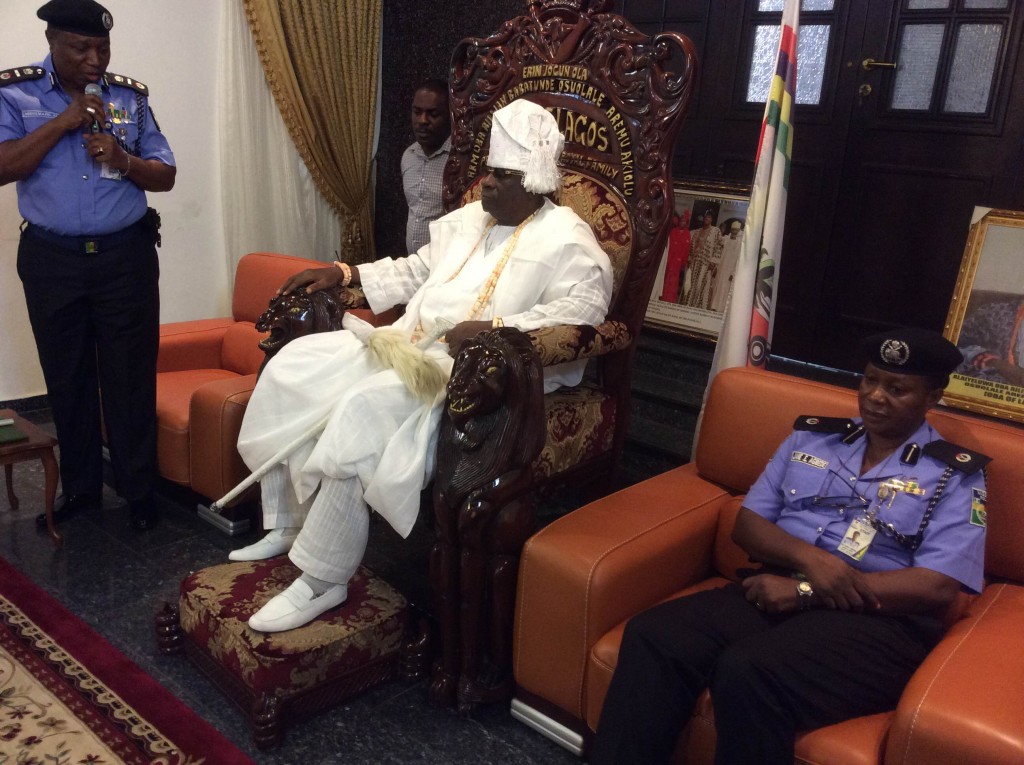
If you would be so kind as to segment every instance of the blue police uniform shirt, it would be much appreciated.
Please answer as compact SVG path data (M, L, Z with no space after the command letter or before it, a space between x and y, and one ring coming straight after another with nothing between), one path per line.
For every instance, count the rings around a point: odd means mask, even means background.
M62 235L86 236L110 234L136 222L147 212L146 192L127 179L102 178L102 166L86 154L81 129L69 132L51 149L31 175L17 183L19 210L25 221ZM0 142L21 139L64 111L72 99L61 88L53 71L51 55L35 66L43 68L47 74L42 77L0 87ZM136 90L101 80L104 105L114 134L134 153L139 125L139 101ZM174 157L167 141L157 127L145 96L140 102L146 111L139 149L142 159L155 159L173 166Z
M983 470L970 475L954 468L916 551L908 550L883 531L877 530L863 559L857 560L837 550L853 519L865 516L864 498L871 508L879 507L877 519L907 536L915 535L940 478L949 465L922 453L915 464L904 464L900 459L909 443L921 447L942 437L926 422L886 460L859 476L866 445L865 436L844 444L844 434L796 431L782 443L742 504L797 538L835 554L846 563L867 573L916 566L940 572L959 581L967 590L978 593L983 585L985 530L985 487ZM919 494L898 490L890 506L888 497L879 503L879 487L888 479L913 480L925 491Z

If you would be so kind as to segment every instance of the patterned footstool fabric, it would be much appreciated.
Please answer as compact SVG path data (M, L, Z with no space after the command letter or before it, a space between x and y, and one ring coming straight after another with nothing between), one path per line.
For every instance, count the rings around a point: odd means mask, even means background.
M349 585L347 601L299 629L278 633L258 633L247 626L249 617L302 573L284 556L264 561L227 563L193 573L182 581L179 605L182 630L216 662L237 678L257 699L272 694L284 699L397 656L406 624L408 610L405 598L366 568L360 567Z

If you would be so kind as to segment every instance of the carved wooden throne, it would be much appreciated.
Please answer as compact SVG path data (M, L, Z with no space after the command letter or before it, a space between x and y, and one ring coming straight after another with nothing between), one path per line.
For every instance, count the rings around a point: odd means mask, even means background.
M433 500L437 534L430 565L441 657L433 664L430 695L433 702L465 711L479 703L511 697L511 629L519 553L536 526L535 503L538 491L556 484L608 486L625 438L635 345L667 235L674 201L671 177L671 152L696 78L696 58L689 40L672 32L649 38L616 14L606 13L607 0L532 0L525 15L508 21L489 38L463 40L454 51L451 70L452 150L445 173L444 200L450 209L475 198L487 152L491 113L517 98L527 98L550 109L566 136L562 186L555 201L573 207L593 228L614 267L614 292L607 320L600 326L557 326L524 334L510 327L485 333L464 345L455 363L440 433ZM342 311L361 304L359 291L341 290L340 296L319 292L272 303L260 326L273 331L263 346L269 357L291 338L314 330L339 328ZM595 358L593 373L579 386L542 396L542 367L584 358ZM326 326L315 328L302 317L319 313L327 316Z
M645 36L617 14L606 13L606 0L532 0L525 15L508 21L491 37L462 40L453 54L451 72L452 152L445 172L444 197L449 209L475 198L485 161L492 113L515 99L526 98L550 109L567 139L562 159L563 185L555 201L570 206L591 225L614 266L614 292L607 320L601 326L558 326L526 333L539 365L548 366L581 358L595 358L594 372L580 386L543 396L543 407L519 391L512 428L497 428L498 440L471 439L453 389L480 371L481 353L498 353L484 341L470 343L457 360L440 437L434 504L439 535L432 555L431 574L441 637L441 656L433 668L431 700L466 711L477 703L511 697L511 627L519 552L535 526L534 502L538 491L557 483L608 485L626 436L634 348L665 242L674 201L671 177L672 150L696 77L696 59L690 40L674 33ZM466 464L487 465L489 470L469 470Z

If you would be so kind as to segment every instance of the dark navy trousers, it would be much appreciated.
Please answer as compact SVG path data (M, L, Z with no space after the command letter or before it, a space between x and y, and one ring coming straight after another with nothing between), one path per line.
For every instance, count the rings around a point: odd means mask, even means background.
M31 225L22 233L18 254L18 273L21 279L59 441L61 477L64 494L99 494L102 488L101 407L118 494L128 501L148 499L156 479L156 364L159 342L159 264L151 229L137 224L131 234L96 254L66 248L33 234Z
M814 610L786 615L766 615L745 600L741 586L733 584L664 603L636 616L628 623L589 761L598 765L623 764L651 765L667 763L702 691L711 689L717 736L716 765L793 765L795 732L815 728L850 718L894 709L907 681L941 636L941 622L933 617L869 615L830 610Z

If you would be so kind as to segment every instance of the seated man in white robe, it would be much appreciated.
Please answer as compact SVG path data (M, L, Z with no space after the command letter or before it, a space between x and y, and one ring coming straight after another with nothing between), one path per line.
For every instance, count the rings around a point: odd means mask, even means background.
M464 340L493 327L510 326L524 331L559 324L600 324L605 318L612 287L611 264L585 220L545 198L561 183L557 162L565 142L552 115L536 104L520 99L494 112L486 171L480 182L483 198L430 223L430 242L408 257L302 271L287 281L281 293L360 284L374 313L405 303L406 313L392 328L378 330L348 314L341 330L302 337L285 346L266 366L247 407L238 442L239 453L252 470L274 459L283 444L301 443L261 479L265 538L230 554L231 560L259 560L286 553L304 574L249 619L251 628L270 633L299 627L347 599L347 583L361 562L367 543L371 507L405 537L410 533L419 510L419 494L432 476L435 445L452 358ZM404 356L437 373L436 392L413 391L401 366L375 350L384 333L393 341L398 330ZM585 362L581 360L545 369L545 391L580 382Z

